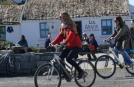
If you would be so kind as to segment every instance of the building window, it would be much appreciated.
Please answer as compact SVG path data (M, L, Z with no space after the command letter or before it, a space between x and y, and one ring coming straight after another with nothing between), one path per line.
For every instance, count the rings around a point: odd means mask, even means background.
M0 34L2 41L6 41L6 26L0 26Z
M47 38L47 37L49 33L49 27L46 22L42 22L41 24L40 22L40 38Z
M102 35L111 35L112 33L112 19L103 19L105 20L101 20L101 23Z

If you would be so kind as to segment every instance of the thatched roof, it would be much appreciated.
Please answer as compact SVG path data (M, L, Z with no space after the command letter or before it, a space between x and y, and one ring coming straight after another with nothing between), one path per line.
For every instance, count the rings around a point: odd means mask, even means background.
M26 5L26 7L25 12L23 16L23 20L38 20L45 19L45 20L58 18L61 11L67 11L71 16L72 17L87 17L104 16L115 16L119 15L121 16L125 16L129 15L129 13L128 0L30 0ZM0 16L1 22L19 22L20 18L20 16L23 5L15 5L11 6L0 6L0 14L1 12Z

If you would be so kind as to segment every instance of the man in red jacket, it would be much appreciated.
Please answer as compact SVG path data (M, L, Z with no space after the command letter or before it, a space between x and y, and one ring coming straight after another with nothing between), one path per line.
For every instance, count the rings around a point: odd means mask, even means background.
M83 77L84 72L74 60L71 59L75 58L82 49L82 44L77 31L76 26L76 25L72 20L67 12L63 12L61 13L60 14L60 18L61 24L60 33L56 38L51 44L54 44L52 45L60 43L61 44L66 44L66 48L62 51L59 57L60 57L63 61L65 57L66 59L66 61L70 64L75 67L78 72L78 77L79 79Z

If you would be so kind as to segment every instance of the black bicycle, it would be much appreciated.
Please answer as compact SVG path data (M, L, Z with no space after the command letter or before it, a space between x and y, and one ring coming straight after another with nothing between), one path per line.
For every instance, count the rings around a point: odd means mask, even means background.
M62 61L56 54L57 53L54 53L54 57L53 60L50 61L50 63L41 65L36 71L34 77L34 79L35 87L60 87L62 79L61 78L61 69L64 73L65 71L65 78L67 82L69 82L73 79L75 80L76 84L80 87L91 87L95 81L96 77L96 73L95 69L93 65L90 61L86 60L78 60L78 59L74 61L78 61L78 65L81 67L84 72L84 74L82 78L83 79L77 79L78 75L78 74L77 70L73 67L72 66L70 67L67 63ZM67 68L65 69L61 63L61 62L65 64ZM57 47L58 46L54 47L57 48Z

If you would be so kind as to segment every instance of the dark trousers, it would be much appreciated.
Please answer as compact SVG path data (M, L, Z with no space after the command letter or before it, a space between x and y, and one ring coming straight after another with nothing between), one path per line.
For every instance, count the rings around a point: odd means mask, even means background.
M86 52L91 52L92 55L94 59L97 59L96 54L95 56L96 51L89 51L91 50L87 47L83 47L83 51ZM92 59L90 54L87 54L88 59L91 60Z
M66 61L74 67L75 67L75 69L79 72L83 71L82 70L79 66L73 59L74 58L75 58L82 49L79 47L75 47L70 49L66 48L62 51L62 52L59 57L64 61L64 58L66 58ZM63 66L65 66L64 63Z

